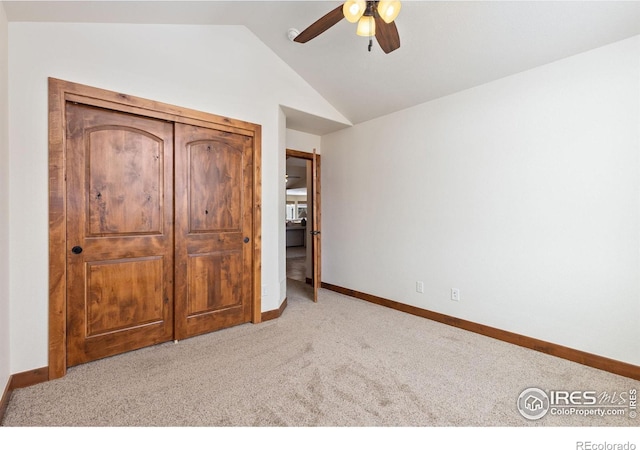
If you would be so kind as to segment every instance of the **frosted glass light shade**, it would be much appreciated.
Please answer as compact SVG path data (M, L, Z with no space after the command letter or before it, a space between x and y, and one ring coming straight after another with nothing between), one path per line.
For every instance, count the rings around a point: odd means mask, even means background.
M375 36L375 21L373 16L362 16L358 22L356 34L360 36L364 36L368 37Z
M350 1L346 1L343 6L343 12L344 16L349 22L354 23L358 21L362 16L365 11L366 7L366 0L352 0Z
M398 0L381 0L378 4L378 8L377 6L379 16L387 23L393 22L397 17L400 11L401 7L401 2Z

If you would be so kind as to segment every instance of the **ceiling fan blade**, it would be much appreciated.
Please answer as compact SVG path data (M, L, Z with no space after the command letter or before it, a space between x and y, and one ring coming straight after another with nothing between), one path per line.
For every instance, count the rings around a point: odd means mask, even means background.
M344 18L343 10L343 6L341 5L316 21L298 35L293 41L300 43L305 43L316 37L337 23Z
M394 21L388 24L382 19L377 14L375 18L376 28L375 36L382 50L387 54L399 48L400 46L400 38Z

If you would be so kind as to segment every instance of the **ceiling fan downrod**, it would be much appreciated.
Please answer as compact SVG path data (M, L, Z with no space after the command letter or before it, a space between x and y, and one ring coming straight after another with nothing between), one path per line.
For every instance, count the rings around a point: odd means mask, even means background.
M365 12L363 16L367 17L367 16L371 17L375 20L377 14L376 7L377 7L378 1L367 1L367 4ZM371 52L373 44L372 40L375 33L374 31L374 35L369 35L369 38L368 51ZM374 22L373 29L375 30L375 24Z

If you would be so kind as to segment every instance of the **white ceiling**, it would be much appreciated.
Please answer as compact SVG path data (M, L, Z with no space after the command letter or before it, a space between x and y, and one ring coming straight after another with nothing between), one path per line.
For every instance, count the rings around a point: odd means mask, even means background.
M305 45L292 42L286 37L289 28L303 29L342 2L335 1L28 1L3 1L9 21L101 22L244 25L250 30L348 119L355 124L623 39L640 34L640 1L404 1L397 23L402 48L385 55L375 43L372 52L367 51L368 39L355 35L355 25L344 20ZM346 126L293 110L285 110L289 128L321 135Z

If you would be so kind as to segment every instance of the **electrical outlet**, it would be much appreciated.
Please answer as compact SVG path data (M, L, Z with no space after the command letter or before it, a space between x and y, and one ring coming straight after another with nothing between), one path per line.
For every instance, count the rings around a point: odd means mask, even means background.
M416 284L416 292L420 293L424 293L424 283L421 281L417 281Z
M455 301L459 301L460 297L460 293L458 288L452 288L451 291L451 300Z

